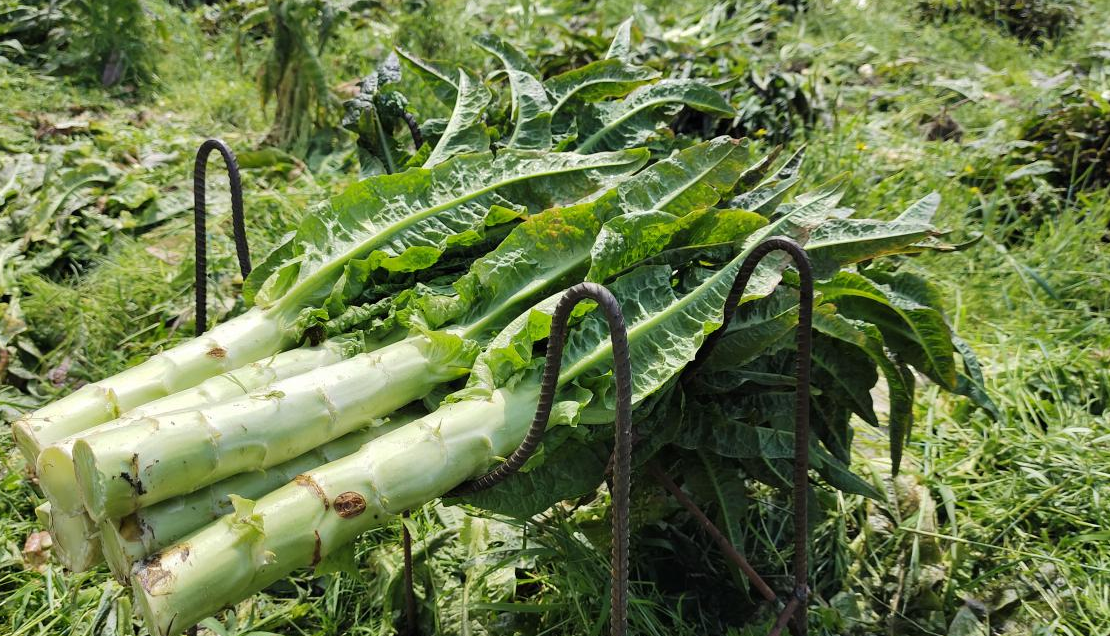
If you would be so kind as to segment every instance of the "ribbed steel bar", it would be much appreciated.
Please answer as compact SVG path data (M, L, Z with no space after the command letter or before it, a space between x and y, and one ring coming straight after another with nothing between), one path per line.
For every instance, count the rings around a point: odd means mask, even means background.
M224 161L229 176L234 240L241 273L244 278L250 273L251 269L249 250L246 239L242 190L239 168L235 154L224 141L212 138L203 142L197 151L193 175L195 242L195 276L196 334L204 333L207 327L207 253L206 216L206 170L208 158L213 150L219 151Z
M206 175L207 161L213 149L220 152L228 172L231 198L234 242L241 273L244 278L251 272L249 248L246 240L242 188L239 168L235 154L225 142L219 139L211 138L204 141L198 149L195 160L193 175L195 247L195 333L199 335L207 330L207 245L206 222ZM185 631L188 636L196 636L198 627L194 625Z
M703 528L718 545L729 559L744 573L763 598L771 603L778 599L774 592L752 567L746 559L697 505L662 469L655 460L651 460L647 466L648 472L690 512Z
M407 636L418 636L418 631L414 585L414 569L412 557L412 545L411 536L407 524L402 523L404 565L405 607ZM402 116L411 134L415 149L419 150L425 143L420 130L419 124L414 116L406 111L402 111ZM406 519L410 517L410 511L405 510L402 516Z
M403 539L403 551L405 598L406 626L407 632L406 636L417 636L417 627L416 606L415 601L411 534L406 523L402 523ZM405 510L402 515L405 520L410 518L410 511Z
M609 327L614 359L614 377L616 385L615 452L612 499L612 579L610 628L612 636L624 636L627 632L627 611L629 522L632 431L631 408L631 367L625 322L617 299L603 286L592 283L580 283L569 288L557 305L553 316L537 410L529 430L519 447L498 467L476 479L460 485L451 495L462 495L490 488L517 472L536 451L546 430L554 401L571 311L583 299L595 300L605 315Z
M786 237L771 237L758 245L742 264L726 300L722 327L709 336L695 359L684 372L683 381L692 378L702 366L725 333L727 327L737 311L739 302L755 270L764 257L775 251L785 251L794 261L800 277L799 324L796 333L796 365L795 430L793 485L794 509L794 593L780 622L784 622L793 613L794 623L792 633L804 636L807 630L808 566L808 521L807 498L808 482L810 374L812 350L812 317L814 293L811 263L805 250L796 242ZM708 531L712 525L706 517L702 524ZM776 635L783 627L779 627L771 633Z

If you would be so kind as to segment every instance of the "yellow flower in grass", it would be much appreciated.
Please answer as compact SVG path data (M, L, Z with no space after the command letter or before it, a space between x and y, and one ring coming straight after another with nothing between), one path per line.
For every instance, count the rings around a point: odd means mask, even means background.
M866 151L868 147L866 143L862 142L857 142L855 147L857 151L861 152Z
M973 166L969 164L967 164L963 169L964 173L968 174L972 174L976 171L975 170Z

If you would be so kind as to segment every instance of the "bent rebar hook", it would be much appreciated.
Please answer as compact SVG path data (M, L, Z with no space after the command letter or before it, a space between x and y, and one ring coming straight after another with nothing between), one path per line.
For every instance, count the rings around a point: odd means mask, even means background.
M228 172L231 198L234 240L241 273L244 278L251 272L251 265L245 230L241 179L236 156L227 144L219 139L211 138L204 141L198 149L195 160L193 176L195 248L195 334L199 335L205 331L207 326L206 304L207 300L206 180L207 159L214 149L220 152ZM198 630L195 625L186 630L187 636L195 636Z
M234 240L241 274L245 278L251 271L250 257L245 232L242 188L239 168L235 154L226 143L219 139L211 138L203 142L197 151L193 175L195 243L195 287L196 321L195 331L197 335L206 331L207 325L207 261L206 250L207 246L206 227L206 170L208 157L213 150L218 150L224 161L229 176Z
M804 636L807 630L808 570L808 522L807 497L809 460L808 456L810 381L812 346L812 318L814 293L812 269L808 255L798 243L786 237L771 237L758 245L742 264L726 300L722 326L708 337L695 359L682 374L684 381L694 376L711 354L737 311L740 300L756 268L765 256L776 251L786 252L794 261L800 276L799 322L797 332L794 466L793 477L794 517L794 553L793 558L794 592L768 636L778 636L793 617L794 633ZM700 522L767 600L773 600L776 596L742 556L709 520L658 467L652 466L653 474Z
M612 579L610 628L612 636L624 636L627 631L628 562L631 453L632 443L631 396L631 368L626 326L617 298L603 286L593 283L579 283L569 288L557 304L553 317L537 410L527 434L518 448L497 468L456 488L450 495L463 495L487 489L501 482L519 470L536 451L547 427L553 405L571 311L583 299L595 300L604 313L609 327L614 359L614 375L616 390L615 437L612 505Z

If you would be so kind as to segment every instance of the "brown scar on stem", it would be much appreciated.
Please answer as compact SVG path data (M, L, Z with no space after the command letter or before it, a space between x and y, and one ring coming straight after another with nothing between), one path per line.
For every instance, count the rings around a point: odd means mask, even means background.
M352 491L348 491L337 496L333 504L334 509L341 518L351 518L359 515L365 511L366 507L366 503L365 499L361 494Z
M120 477L129 483L138 495L143 495L146 491L139 476L138 461L139 461L138 454L136 453L132 455L130 463L131 473L121 472Z
M219 359L225 358L227 354L227 350L219 346L214 346L206 352L206 356L214 358Z
M325 512L330 508L330 502L325 492L313 478L305 474L301 474L294 477L294 482L309 489L322 501Z
M315 538L315 542L312 559L311 566L314 567L321 561L321 557L322 541L318 530L314 530Z
M148 593L156 594L158 588L162 582L171 580L175 577L172 568L163 567L163 560L180 553L180 560L185 561L190 553L190 544L182 543L155 554L145 560L137 570L136 575L141 585Z

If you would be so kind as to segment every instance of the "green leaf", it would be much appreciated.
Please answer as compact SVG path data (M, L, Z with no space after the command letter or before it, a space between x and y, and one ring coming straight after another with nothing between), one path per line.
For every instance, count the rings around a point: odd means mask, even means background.
M411 53L399 47L395 47L395 52L414 72L418 76L429 85L437 99L449 107L453 107L457 101L458 86L455 82L454 74L441 69L434 64L420 59Z
M511 148L544 150L550 148L552 143L551 131L552 108L545 89L538 77L539 73L522 52L515 47L490 34L485 34L475 38L475 42L482 48L499 58L505 67L509 79L512 96L512 116L515 122L515 127L505 146Z
M671 285L671 268L658 266L642 267L619 278L608 287L620 301L629 334L629 346L633 367L633 397L636 402L659 389L694 357L707 335L722 325L724 303L740 265L763 239L775 235L788 235L803 243L809 230L821 222L840 196L835 190L827 190L813 195L786 215L755 231L745 241L737 256L686 294L678 295ZM559 384L564 384L587 373L608 370L612 355L607 326L600 311L587 315L568 340ZM778 283L785 260L770 257L763 260L753 275L744 299L760 298L770 294Z
M802 145L799 149L792 154L775 172L764 180L760 185L766 185L791 179L795 179L799 177L801 168L804 162L806 150L806 146Z
M878 379L874 365L869 359L866 353L856 347L835 339L824 337L820 334L814 334L812 354L814 383L823 387L823 392L830 394L835 400L844 404L865 421L873 425L878 425L878 418L874 411L870 393Z
M717 116L730 117L735 112L719 93L703 83L693 80L663 80L657 83L638 88L621 101L591 104L584 108L578 120L580 133L576 152L589 153L601 150L626 148L640 145L654 134L659 124L670 119L684 106Z
M862 275L841 271L827 281L821 281L815 284L825 302L836 302L842 315L874 324L881 330L886 345L903 357L909 363L948 390L954 389L956 384L956 371L951 331L941 313L932 307L922 304L891 286L873 281ZM906 282L903 276L888 279L892 282Z
M815 276L821 279L830 277L845 266L889 255L919 253L929 248L917 242L926 238L942 234L931 225L919 223L898 221L888 222L869 219L834 219L816 229L807 250L814 268Z
M617 272L660 249L680 245L735 239L738 232L749 232L766 223L762 217L729 211L700 210L683 217L656 211L645 212L642 208L660 206L679 214L694 210L691 206L714 203L743 172L749 152L749 146L726 137L697 144L630 177L592 202L550 210L534 215L516 227L491 253L473 263L468 273L455 284L468 332L503 327L504 316L515 316L541 292L546 295L581 280L583 270ZM666 238L662 243L640 242L639 221L654 215L664 217Z
M745 190L728 202L729 207L767 214L777 206L789 191L799 180L798 173L804 160L805 147L803 146L784 162L775 172L753 187L747 187L748 179L742 180L745 185ZM751 177L757 178L768 166L759 166L760 171L753 171ZM771 155L777 157L778 149Z
M546 296L581 280L590 263L591 251L602 225L608 217L606 208L593 204L582 204L565 208L555 208L530 217L520 224L490 253L474 262L467 273L454 284L460 303L459 310L465 313L460 322L468 333L475 334L504 327L508 321L534 302L537 295Z
M1039 160L1026 165L1014 170L1005 176L1004 181L1007 182L1015 181L1024 177L1040 176L1058 171L1051 161L1045 160Z
M705 363L704 370L709 373L721 372L744 365L773 348L795 330L798 320L798 295L795 290L780 286L775 292L763 299L747 302L740 307Z
M377 70L360 81L358 95L344 103L345 114L340 125L356 134L363 176L385 173L390 174L400 171L407 159L402 143L397 136L402 129L407 129L403 117L407 103L404 97L398 92L385 90L386 85L398 82L401 76L399 59L392 53Z
M472 494L460 500L446 499L447 504L461 501L490 511L523 519L527 519L547 509L555 502L577 498L594 491L603 480L608 457L599 454L605 447L576 440L567 440L551 450L546 451L544 461L530 471L516 473L494 488ZM551 440L545 438L544 449L551 448ZM549 431L549 439L555 431Z
M978 358L968 343L958 336L953 335L953 343L956 350L962 358L966 374L960 373L957 382L956 393L966 396L996 419L1001 419L1001 412L989 395L985 387L985 379Z
M751 191L739 195L728 202L729 207L746 210L766 215L777 207L782 200L787 194L798 182L798 178L792 178L763 186L759 186Z
M592 62L584 66L576 68L546 80L544 84L554 103L552 110L553 116L558 114L566 105L582 102L593 102L627 95L630 91L659 76L659 72L648 67L631 65L620 59L606 59Z
M606 54L605 59L614 59L621 60L626 62L630 60L632 51L631 36L631 29L634 23L634 18L630 17L621 23L615 32L614 37Z
M586 280L602 282L651 257L676 249L688 250L725 244L733 244L766 224L766 219L758 215L742 211L705 208L680 217L658 211L634 212L614 218L603 227L594 246L592 264Z
M864 322L851 320L835 313L835 307L821 304L814 313L814 330L858 347L876 364L886 380L890 405L890 413L888 427L893 473L897 474L899 470L903 444L912 429L914 387L913 374L896 363L887 355L881 331L875 326Z
M355 184L306 216L294 234L249 275L243 289L256 305L267 307L282 303L283 308L294 310L320 303L345 284L344 275L349 272L382 268L391 271L413 271L429 265L460 236L481 232L491 205L503 205L502 194L535 210L577 200L639 169L647 159L646 150L590 155L505 150L494 157L488 153L459 156L432 168L414 168L398 174L374 177Z
M695 451L698 460L696 468L682 464L689 469L684 472L686 485L699 500L713 502L716 513L716 525L724 531L725 535L733 545L741 545L743 540L743 523L748 505L747 490L737 468L726 464L721 457L701 450Z
M465 70L460 69L456 103L442 135L423 164L425 168L433 167L458 154L485 152L489 149L490 139L483 120L485 109L489 103L491 96L489 89Z
M772 486L784 488L792 485L792 466L794 455L794 431L756 426L728 417L717 403L687 405L687 417L675 442L680 447L742 460L745 467L757 479ZM881 500L880 494L869 484L852 473L848 467L811 439L809 450L810 466L832 486L842 491Z

